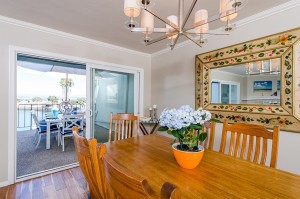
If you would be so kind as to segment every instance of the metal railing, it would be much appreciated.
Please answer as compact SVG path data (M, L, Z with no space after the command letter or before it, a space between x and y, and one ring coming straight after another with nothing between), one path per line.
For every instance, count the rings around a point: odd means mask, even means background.
M40 120L44 118L46 113L52 113L52 109L59 109L59 105L58 103L52 104L31 104L27 103L29 104L17 104L17 128L28 128L32 129L33 126L35 126L34 122L31 115L31 114L33 110L36 114L38 119ZM73 109L80 109L84 106L77 104L73 104Z

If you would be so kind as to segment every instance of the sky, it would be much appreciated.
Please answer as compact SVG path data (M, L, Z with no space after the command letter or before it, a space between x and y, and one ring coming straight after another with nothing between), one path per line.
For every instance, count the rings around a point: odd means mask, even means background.
M48 98L48 96L53 95L58 97L59 99L64 97L63 96L62 88L59 84L60 79L66 77L66 73L50 72L42 72L34 70L28 69L18 66L17 67L17 95L18 99L31 99L34 97ZM74 81L74 85L71 89L69 96L70 99L81 97L86 97L86 75L78 75L70 74L67 76Z

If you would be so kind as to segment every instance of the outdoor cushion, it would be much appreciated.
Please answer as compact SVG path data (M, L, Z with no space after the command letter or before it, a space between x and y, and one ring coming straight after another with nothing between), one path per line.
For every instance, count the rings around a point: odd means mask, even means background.
M41 129L39 130L42 132L46 132L47 130L47 124L45 120L42 120L39 122L40 126ZM51 124L50 129L50 131L53 131L58 130L57 125L55 124Z

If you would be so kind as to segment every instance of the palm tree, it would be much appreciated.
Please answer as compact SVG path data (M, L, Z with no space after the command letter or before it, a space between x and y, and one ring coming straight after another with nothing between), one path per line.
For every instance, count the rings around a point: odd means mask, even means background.
M59 83L63 90L63 93L65 93L65 100L66 102L68 98L68 94L69 92L71 87L74 86L74 81L72 79L68 78L68 74L67 73L66 78L61 78Z

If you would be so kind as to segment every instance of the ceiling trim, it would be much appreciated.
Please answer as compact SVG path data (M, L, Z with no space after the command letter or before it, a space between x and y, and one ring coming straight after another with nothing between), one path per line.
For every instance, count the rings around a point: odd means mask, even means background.
M141 52L114 45L96 40L80 36L74 34L68 33L50 28L49 28L34 24L19 20L7 17L0 15L0 22L1 22L21 27L50 34L71 39L82 42L90 44L108 48L115 50L132 54L146 57L150 58L151 54Z
M241 27L250 23L260 20L279 13L283 12L296 7L299 6L300 6L300 1L298 0L292 0L290 1L282 4L269 9L253 15L235 22L236 28ZM164 49L151 54L152 59L153 57L161 55L171 51L170 48L166 48ZM177 44L173 50L186 46L192 43L190 40L187 40L187 41ZM222 29L220 28L219 29L215 29L219 31ZM213 36L209 36L205 38L208 38Z

